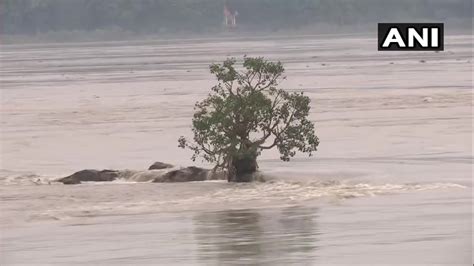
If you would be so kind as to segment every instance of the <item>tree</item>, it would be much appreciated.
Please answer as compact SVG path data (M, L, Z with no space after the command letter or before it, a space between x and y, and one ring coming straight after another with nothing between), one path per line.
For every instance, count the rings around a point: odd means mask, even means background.
M202 157L205 161L215 164L215 170L220 169L227 171L228 181L243 182L252 181L252 175L258 168L256 160L263 150L277 148L283 161L289 161L298 151L311 154L316 151L319 141L314 131L314 124L307 119L310 109L310 99L302 93L290 93L277 88L279 81L283 78L284 68L280 62L270 62L261 58L244 57L243 68L240 72L235 67L236 59L227 59L221 64L212 64L209 71L216 76L218 83L206 99L196 103L195 107L196 111L192 120L194 143L190 143L183 137L179 137L179 147L191 149L194 153L192 157L193 162L198 157Z

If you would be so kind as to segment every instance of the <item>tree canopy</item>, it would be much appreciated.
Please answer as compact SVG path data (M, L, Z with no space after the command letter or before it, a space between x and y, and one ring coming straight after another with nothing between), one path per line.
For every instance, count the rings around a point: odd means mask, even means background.
M299 152L312 154L317 148L319 142L314 130L314 125L308 118L310 107L310 99L301 92L290 93L277 87L279 82L283 78L284 68L281 62L273 62L267 61L263 58L244 57L241 71L235 68L236 60L231 58L226 60L221 64L212 64L209 71L216 76L218 84L212 87L212 91L206 99L196 103L194 116L192 121L194 137L194 143L189 143L183 136L179 140L179 146L183 148L187 147L194 152L192 159L200 157L220 168L228 171L230 181L250 181L249 177L244 175L251 174L256 170L256 159L263 150L275 148L279 151L281 160L288 161Z

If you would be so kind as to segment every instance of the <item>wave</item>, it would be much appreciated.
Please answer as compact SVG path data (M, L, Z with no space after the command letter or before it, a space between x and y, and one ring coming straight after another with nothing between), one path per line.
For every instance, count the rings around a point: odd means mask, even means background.
M418 191L457 188L467 188L459 184L449 183L405 184L391 184L389 183L381 184L359 183L350 181L326 180L327 181L299 182L275 181L253 185L238 185L234 187L223 189L210 195L212 198L218 200L233 200L237 199L246 200L264 199L275 200L296 200L300 201L309 200L325 197L341 199L392 194L396 194L413 191Z
M139 215L149 213L185 211L218 210L224 208L230 209L251 208L263 208L311 204L315 203L337 202L354 198L413 193L424 191L432 191L466 189L467 187L458 184L437 182L429 183L378 183L374 181L348 179L324 178L320 180L316 177L302 181L293 181L274 178L266 182L242 183L228 183L222 180L187 182L188 183L149 184L143 183L148 181L139 182L135 179L144 180L142 175L137 176L133 171L115 181L73 186L67 186L59 185L51 188L51 202L38 202L41 206L46 205L48 210L41 207L35 208L44 210L30 214L30 221L51 220L64 220L76 217L114 216L121 215ZM71 196L66 199L62 198L59 202L55 197L66 193ZM31 187L32 194L41 188ZM110 186L105 184L116 184Z
M261 208L292 206L317 202L321 203L344 200L352 198L376 196L407 193L419 191L450 189L463 189L467 187L451 183L411 184L385 184L377 185L365 183L348 183L344 181L331 181L304 183L294 183L282 181L274 181L262 183L230 184L225 181L206 181L183 184L175 184L175 186L164 185L166 190L172 191L173 197L164 197L160 196L161 191L155 188L148 190L140 188L136 194L121 193L111 192L109 196L104 195L103 190L97 193L101 197L88 199L87 201L71 202L66 205L62 204L56 208L51 208L31 215L29 221L54 220L66 220L76 217L86 217L132 215L162 212L193 211L209 211L222 209ZM192 193L185 189L195 186L206 185L218 183L217 187L204 186ZM92 188L103 188L103 186L92 186Z
M358 173L333 173L332 178L330 173L315 175L302 175L302 173L293 173L273 174L262 173L258 173L260 179L268 180L264 182L233 184L229 188L225 188L217 192L211 196L224 198L231 194L236 197L247 198L266 196L280 196L296 194L303 198L310 198L326 196L334 196L342 198L347 198L363 196L372 196L381 194L440 189L449 188L467 188L461 184L436 182L437 183L411 183L397 184L387 183L379 184L366 180L360 182L354 181L352 177ZM55 181L60 177L56 176L40 175L30 172L23 172L4 170L0 170L0 185L63 185ZM84 182L87 184L116 184L147 183L151 182L156 178L179 168L168 168L170 169L137 171L133 170L126 170L120 171L119 177L115 180L111 182ZM210 182L227 183L223 180L210 180L206 181L195 181L198 182Z
M0 169L0 185L25 185L46 184L50 183L50 178L43 176L41 176L31 172L13 171Z
M39 175L32 172L20 171L0 170L0 185L4 186L11 185L50 185L61 184L55 181L62 177L68 176L68 174L56 175ZM178 168L167 168L169 169L157 170L146 170L142 171L128 170L124 170L120 171L119 176L115 181L111 182L83 182L86 183L93 183L97 184L110 183L131 183L152 182L156 178L163 175L168 172L172 170L176 170Z

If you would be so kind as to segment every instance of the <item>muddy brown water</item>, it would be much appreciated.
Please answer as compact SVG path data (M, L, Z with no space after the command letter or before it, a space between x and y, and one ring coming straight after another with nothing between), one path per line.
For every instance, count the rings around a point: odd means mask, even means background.
M303 36L291 39L265 38L182 41L164 42L160 41L39 45L3 45L0 52L1 70L0 264L87 264L249 265L392 264L452 264L469 265L472 261L472 36L447 36L444 52L377 52L375 39L362 37L345 37ZM170 184L155 184L133 180L66 186L47 182L83 168L145 169L156 160L190 166L190 152L176 148L179 135L189 136L194 102L206 96L214 81L207 68L209 63L222 61L227 56L241 57L245 54L283 61L288 79L282 83L282 87L306 93L312 100L311 116L322 144L314 157L297 156L291 163L280 162L275 151L264 153L259 161L260 169L269 179L267 183L235 184L217 181Z

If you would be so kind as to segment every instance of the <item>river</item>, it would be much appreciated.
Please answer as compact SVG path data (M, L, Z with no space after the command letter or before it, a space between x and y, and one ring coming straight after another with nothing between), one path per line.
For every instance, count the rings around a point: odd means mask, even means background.
M447 264L471 265L472 256L472 36L447 36L444 52L377 52L375 38L354 35L340 36L309 35L296 38L273 37L213 38L155 41L20 45L3 45L0 54L1 63L0 264L67 265L76 264L259 265ZM269 178L267 183L232 184L222 181L161 184L123 180L67 186L50 181L81 169L145 169L156 160L181 166L191 165L190 152L177 148L177 137L189 136L194 102L206 96L214 82L207 66L231 56L240 58L244 55L259 56L284 62L287 78L280 86L293 91L303 91L312 99L310 116L322 144L312 158L300 155L288 163L280 161L276 151L264 152L259 161L260 171ZM199 166L210 166L198 161Z

